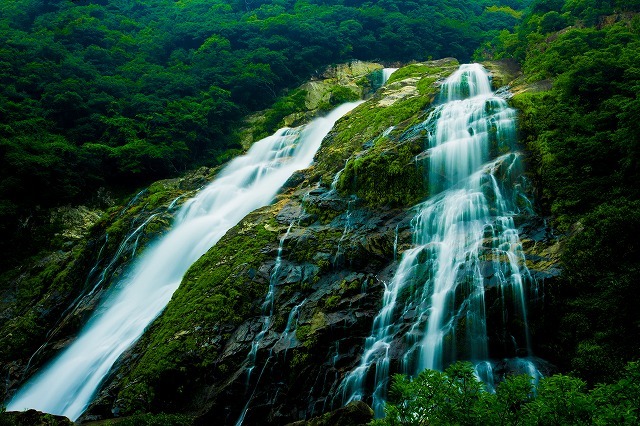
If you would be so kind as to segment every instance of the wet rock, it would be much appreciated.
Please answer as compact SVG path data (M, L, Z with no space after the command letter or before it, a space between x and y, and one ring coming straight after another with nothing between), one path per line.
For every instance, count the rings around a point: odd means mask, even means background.
M0 424L5 424L15 426L71 426L75 424L66 417L45 413L31 409L23 412L14 412L0 413Z
M374 412L368 405L361 401L354 401L346 406L323 415L309 420L301 421L290 423L286 426L361 426L368 425L373 419Z

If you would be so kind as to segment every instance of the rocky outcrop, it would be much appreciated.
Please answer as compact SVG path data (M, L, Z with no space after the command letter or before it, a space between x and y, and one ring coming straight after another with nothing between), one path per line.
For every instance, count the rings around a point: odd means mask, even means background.
M195 416L198 424L234 424L243 415L244 424L283 424L307 418L312 420L296 424L366 424L371 418L370 409L362 402L342 408L341 380L360 362L364 341L369 335L387 282L392 278L400 254L411 246L411 207L428 196L423 162L426 118L442 81L459 66L456 60L450 59L413 64L396 72L387 84L338 123L324 141L312 168L298 172L289 180L273 204L248 215L190 268L166 309L136 345L125 353L82 421L128 415L137 412L181 412ZM72 292L55 303L56 311L44 323L59 324L51 334L44 327L33 340L50 342L35 359L36 365L66 343L106 289L98 271L107 270L112 277L121 274L135 251L143 250L146 243L166 230L178 205L216 173L204 168L180 180L159 181L133 199L127 206L110 209L92 229L79 265L72 254L56 254L42 265L74 263ZM526 260L534 281L543 285L559 274L559 243L543 220L529 213L518 218ZM323 89L337 85L359 96L375 83L368 76L381 65L355 63L329 71L322 79L303 86L304 116L328 103L337 92ZM28 349L6 366L12 387L19 382L29 355L37 348ZM495 83L509 81L518 71L499 64L488 64ZM491 297L493 264L487 261L483 268L486 288ZM493 336L495 352L508 357L504 336ZM304 120L299 111L279 117L291 125ZM270 287L274 295L273 311L265 312L263 306ZM400 352L403 342L397 341L390 350ZM257 133L251 133L244 141L249 144ZM84 221L72 219L80 230ZM21 318L38 311L26 310ZM260 128L260 117L252 123Z
M18 412L0 413L0 425L5 426L70 426L75 424L67 418L62 416L58 416L33 410L28 410L23 412Z
M342 198L334 190L305 187L283 195L279 202L249 215L191 268L166 311L137 346L130 351L113 383L104 390L92 409L93 414L110 415L113 410L122 414L138 410L189 410L199 413L203 424L232 424L246 410L245 424L280 424L342 405L337 388L339 380L357 361L360 345L368 334L381 297L382 285L392 269L396 228L406 246L408 215L401 209L371 210L360 202ZM260 309L269 284L275 286L275 307L264 336L260 340L255 362L250 361L249 354L266 321ZM283 245L279 268L274 270L280 239ZM320 217L318 211L332 211L330 216Z
M418 186L402 185L404 174L412 179L422 173L411 161L423 149L421 136L406 136L405 131L426 118L425 110L436 95L439 82L458 67L456 60L448 60L414 65L339 122L324 142L313 167L292 177L274 204L251 214L229 232L190 269L162 316L151 326L149 332L124 357L118 369L89 412L88 416L126 415L137 410L190 412L197 415L202 424L233 424L243 415L245 424L280 424L320 414L342 405L341 380L358 363L364 341L370 332L374 316L378 313L384 283L390 281L398 255L412 243L409 222L413 215L408 208L424 194L422 178L415 179ZM372 167L379 162L397 163L399 183L390 202L372 195L356 196L359 186L351 185L355 170L361 183L367 173L378 180L382 192L395 181L381 179L386 166ZM270 285L275 290L273 314L268 316L261 308ZM348 161L359 165L354 169L339 170ZM251 357L252 345L257 345L255 356ZM395 130L384 132L393 125Z
M170 225L177 207L215 174L214 170L202 168L181 178L161 181L155 183L135 196L124 206L114 205L106 210L84 207L60 207L51 212L51 224L58 230L52 245L55 250L43 253L4 275L3 293L0 303L0 364L5 380L0 391L0 399L4 400L23 381L36 371L39 366L67 345L118 276L122 275L135 254L144 250L148 243L164 232Z
M422 125L428 114L428 105L434 100L440 81L458 67L454 59L413 65L393 76L388 85L340 121L323 143L312 168L294 175L275 204L251 214L234 228L191 268L170 304L137 346L131 349L109 386L105 388L90 412L94 415L124 414L138 410L166 410L185 411L197 415L201 424L233 424L243 415L244 424L281 424L325 412L342 405L342 378L357 365L379 307L384 284L392 278L400 254L411 245L410 221L414 214L407 208L426 196L423 172L414 161L424 148L425 130ZM519 220L534 280L542 282L556 273L555 241L535 216L525 214ZM516 348L501 335L492 336L492 351L499 357L517 357ZM271 285L275 290L274 314L267 316L260 308ZM492 290L490 268L484 268L489 306L501 296ZM405 343L398 341L392 344L391 352L402 353ZM488 313L491 321L503 321L502 311ZM254 359L250 355L253 345L258 345ZM505 372L518 366L504 364Z
M368 425L373 419L373 410L366 404L361 401L355 401L346 405L346 406L320 416L307 420L300 421L288 424L287 426L361 426Z
M239 132L240 143L246 149L254 142L274 132L281 127L294 127L304 124L319 114L327 111L344 102L361 99L371 94L382 85L382 64L354 60L348 63L331 66L312 80L291 91L277 102L272 108L251 115L245 119L245 125Z

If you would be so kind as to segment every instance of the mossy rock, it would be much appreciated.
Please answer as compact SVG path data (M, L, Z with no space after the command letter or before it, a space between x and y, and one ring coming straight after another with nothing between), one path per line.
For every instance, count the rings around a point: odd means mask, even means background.
M370 205L410 206L416 204L427 196L427 186L424 181L424 166L422 162L415 161L415 157L423 150L421 144L414 141L383 149L372 150L348 163L340 177L337 187L340 193L346 194L353 193Z
M459 63L451 58L442 60L410 65L394 72L390 80L369 100L338 121L326 139L316 157L316 163L313 173L325 185L332 182L341 164L346 166L340 178L338 188L342 194L354 193L372 205L410 205L426 195L423 190L422 171L419 167L412 170L410 166L414 157L424 149L418 141L398 143L399 138L405 130L426 118L427 110L439 91L439 82L455 71Z
M0 426L71 426L75 424L66 417L45 413L31 409L23 412L0 412Z
M519 64L515 61L511 59L505 59L503 60L482 62L482 64L490 73L491 81L493 89L496 90L502 87L514 84L522 77L522 73Z
M293 127L303 125L318 115L326 112L343 103L362 99L373 86L370 80L372 74L382 69L382 65L375 63L355 61L345 64L328 67L319 79L306 83L278 98L271 108L254 114L246 119L244 127L238 131L236 137L244 149L248 149L254 142L270 135L283 126Z
M374 412L367 404L361 401L353 401L346 406L309 420L294 422L286 426L361 426L368 425L373 420Z
M267 216L274 206L269 206L250 214L236 226L231 229L219 242L190 267L162 316L155 321L139 347L146 349L124 381L118 396L118 405L124 414L141 410L158 411L170 404L174 405L186 402L173 399L169 402L163 398L163 388L169 386L174 390L180 386L193 386L192 379L201 369L213 364L222 350L221 343L224 337L220 330L232 330L249 317L259 315L259 306L255 301L263 299L268 287L268 279L257 271L261 264L273 258L278 245L279 229L274 221L267 221Z

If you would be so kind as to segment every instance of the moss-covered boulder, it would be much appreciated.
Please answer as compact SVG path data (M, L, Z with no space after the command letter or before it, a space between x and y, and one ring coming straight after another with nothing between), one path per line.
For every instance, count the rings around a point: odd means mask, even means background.
M425 120L428 115L428 108L434 100L439 90L439 83L458 67L458 61L449 58L441 60L409 65L394 72L385 86L378 91L371 100L357 107L346 119L339 121L324 143L317 156L316 172L325 186L331 183L342 165L344 169L337 182L337 189L343 194L354 194L363 199L370 205L410 206L425 198L426 194L422 162L415 162L416 157L425 149L425 131L410 135L405 132L413 126Z

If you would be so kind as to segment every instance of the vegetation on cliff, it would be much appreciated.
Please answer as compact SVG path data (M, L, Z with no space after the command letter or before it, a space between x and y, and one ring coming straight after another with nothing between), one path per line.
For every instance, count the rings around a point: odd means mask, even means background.
M541 329L557 329L556 333L541 334L539 354L559 364L565 370L573 370L592 384L619 376L626 361L640 358L640 316L635 308L640 302L637 286L640 258L636 236L640 234L639 208L640 204L640 129L637 122L640 112L640 4L636 1L535 1L513 33L503 32L495 41L495 57L512 57L521 62L524 76L512 103L521 111L520 123L523 140L530 153L529 166L535 174L539 193L536 199L542 214L549 216L558 234L564 234L566 239L562 252L564 271L560 279L548 287Z
M356 347L370 329L372 318L379 302L380 282L376 275L382 274L394 257L394 238L404 248L409 238L406 209L390 210L393 204L408 205L424 188L421 170L411 160L423 148L420 138L402 139L410 124L423 121L426 108L437 92L437 81L445 77L457 67L457 61L448 59L413 66L340 121L319 152L314 166L294 177L274 205L253 213L231 230L190 269L166 310L125 358L113 381L107 385L91 409L92 413L109 412L114 406L121 415L144 411L158 412L164 410L195 413L208 421L228 423L240 412L248 368L256 368L248 386L256 387L250 418L255 419L279 405L282 410L271 422L295 419L290 412L293 405L307 411L307 398L325 398L336 380L323 382L308 395L305 389L314 388L313 383L328 375L337 377L354 362L357 353L336 349ZM332 181L324 176L337 176L340 163L362 150L369 162L383 157L402 160L402 171L416 178L414 185L398 186L392 193L401 203L391 203L373 199L355 200L347 189L341 194L326 183ZM274 312L260 343L254 367L248 365L248 354L264 320L260 312L261 301L270 284L274 285L275 297ZM276 275L274 263L278 252L278 239L282 239L282 260ZM375 126L366 126L377 107L383 110ZM277 379L255 383L263 370ZM377 171L358 170L360 177L375 178ZM414 152L398 158L404 146L413 146ZM399 123L395 132L380 137L393 123ZM278 398L266 404L275 387ZM339 161L328 161L330 156L338 156ZM366 142L377 139L375 146Z
M425 370L412 380L400 375L395 376L390 391L390 398L386 408L386 418L372 422L373 426L452 425L468 426L563 425L576 425L583 424L606 425L618 424L631 425L640 422L640 364L633 362L626 366L623 378L614 383L598 385L589 391L585 382L579 378L559 374L544 378L536 386L528 375L511 375L498 385L494 393L484 391L484 384L478 380L470 363L454 363L444 371Z
M526 377L511 377L499 385L495 394L484 393L466 365L455 364L443 373L427 371L414 379L396 378L387 417L375 424L412 424L421 412L445 424L638 423L638 365L627 361L640 358L639 292L640 178L640 5L637 1L535 0L524 14L517 10L524 2L402 2L316 1L52 2L23 0L0 5L0 82L0 230L4 236L0 250L31 246L2 258L2 268L19 259L25 266L2 274L3 308L0 357L12 387L21 375L25 364L54 327L60 338L72 335L100 295L88 301L66 322L58 322L77 296L88 293L98 278L90 273L97 264L118 274L133 253L167 228L172 216L167 207L176 196L189 194L214 173L207 169L186 184L177 180L157 182L126 208L112 208L101 218L90 215L75 238L62 233L47 208L89 198L84 193L105 185L120 195L153 179L174 174L202 163L217 165L278 126L303 121L310 93L305 87L285 92L325 65L354 57L391 61L455 55L464 62L481 43L475 57L512 60L523 67L511 103L521 111L520 126L539 212L550 220L544 245L523 237L528 264L551 269L561 260L562 270L543 283L533 327L536 354L581 377L553 376L543 379L536 393ZM279 382L252 396L254 417L276 422L332 406L326 395L337 390L332 384L354 365L357 349L367 335L395 255L409 244L406 208L427 197L422 163L415 161L424 148L408 128L425 118L440 81L459 64L453 59L415 63L394 73L386 87L338 123L321 148L314 167L294 177L276 205L254 212L192 266L167 310L123 360L91 410L100 415L170 411L200 415L200 421L230 422L245 404L236 397L245 394L246 355L260 327L260 303L268 286L279 239L291 223L293 232L284 240L285 268L275 288L281 299L257 363ZM356 97L373 86L368 76L348 88L337 85L313 107L318 111ZM159 213L125 249L114 265L109 264L125 237L153 214ZM247 140L238 128L244 115L273 103L257 120ZM144 415L139 420L189 422L192 418ZM20 256L45 247L56 252L24 261ZM295 330L289 330L289 314L299 308ZM92 203L105 209L114 202L94 199ZM518 24L512 32L496 30Z
M177 175L197 165L219 165L241 149L234 131L246 113L271 105L275 99L331 64L357 59L396 61L423 60L432 57L455 56L466 60L477 46L516 21L512 7L518 9L523 1L429 1L413 2L390 0L368 2L272 0L252 1L201 0L79 1L18 0L0 3L0 197L0 269L48 245L45 209L68 203L87 202L99 186L126 193L157 179ZM286 110L287 99L279 103Z

